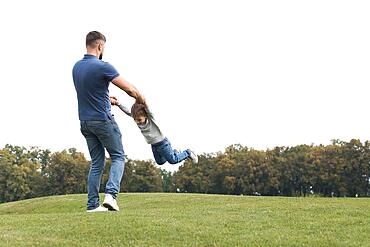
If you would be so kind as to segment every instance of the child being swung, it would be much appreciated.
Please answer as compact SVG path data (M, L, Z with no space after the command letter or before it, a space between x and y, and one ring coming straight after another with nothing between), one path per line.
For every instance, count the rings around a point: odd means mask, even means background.
M162 133L155 121L153 115L149 109L144 104L136 103L131 107L131 112L124 106L117 102L117 106L125 113L133 118L140 130L148 144L151 144L152 150L155 160L158 165L163 165L166 161L172 164L176 164L186 159L190 158L194 163L198 163L198 158L196 154L192 151L188 149L182 152L178 152L172 149L171 144L169 141Z

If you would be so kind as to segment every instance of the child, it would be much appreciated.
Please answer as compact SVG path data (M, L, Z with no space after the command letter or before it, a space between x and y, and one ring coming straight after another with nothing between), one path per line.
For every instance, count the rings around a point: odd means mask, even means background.
M173 150L169 141L162 133L155 121L153 115L149 110L144 104L136 103L131 107L131 112L124 106L117 102L117 106L124 112L128 115L134 118L134 120L142 133L148 144L151 144L152 150L155 160L158 165L163 165L167 161L171 164L176 164L188 158L192 159L193 163L197 163L198 159L197 155L192 151L188 149L182 152L178 152L177 150Z

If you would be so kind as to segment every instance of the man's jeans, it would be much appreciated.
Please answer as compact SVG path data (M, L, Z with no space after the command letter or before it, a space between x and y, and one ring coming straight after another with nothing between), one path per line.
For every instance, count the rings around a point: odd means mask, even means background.
M190 150L186 150L180 153L178 153L173 150L169 141L166 137L164 140L158 143L154 144L152 144L152 150L155 160L158 165L162 165L167 161L171 164L176 164L186 159L190 156Z
M91 159L91 164L88 179L88 197L87 208L88 210L97 208L99 205L99 190L102 176L105 165L105 148L108 152L111 159L111 164L108 181L106 185L105 192L107 194L111 194L115 199L120 190L120 184L124 170L124 152L122 144L121 133L117 124L113 118L112 120L100 121L80 121L81 128L81 132L86 139Z

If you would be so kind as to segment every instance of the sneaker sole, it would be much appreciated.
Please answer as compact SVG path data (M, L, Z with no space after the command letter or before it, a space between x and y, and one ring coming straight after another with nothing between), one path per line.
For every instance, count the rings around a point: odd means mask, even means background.
M106 203L101 204L110 211L119 211L119 209L117 209L113 208L110 204Z
M109 210L106 210L102 211L104 210L100 211L85 211L88 213L100 213L107 212L110 210L108 209Z
M86 210L87 213L95 213L106 212L109 210L107 208L100 206L98 207L101 207L100 210L95 209L91 210Z

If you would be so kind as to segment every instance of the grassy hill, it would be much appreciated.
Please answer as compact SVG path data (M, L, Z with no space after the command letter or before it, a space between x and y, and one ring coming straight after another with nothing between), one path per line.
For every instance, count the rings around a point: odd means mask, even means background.
M370 246L370 199L356 198L313 198L258 197L189 194L139 193L129 193L119 195L120 212L114 212L87 214L85 211L86 195L70 195L39 198L10 203L0 204L0 246L164 246Z

